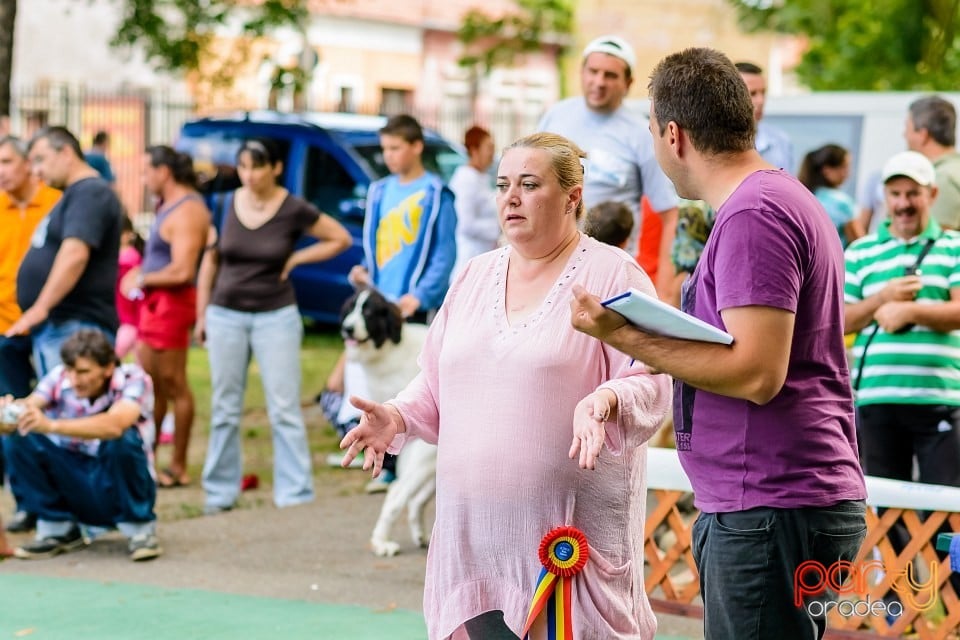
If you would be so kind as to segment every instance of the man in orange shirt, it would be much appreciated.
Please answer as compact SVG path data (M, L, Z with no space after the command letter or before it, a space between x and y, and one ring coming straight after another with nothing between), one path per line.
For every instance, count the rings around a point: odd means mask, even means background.
M3 231L0 235L0 396L9 394L17 398L29 395L34 375L30 360L31 344L29 336L3 337L5 333L22 314L16 300L16 277L22 259L28 249L35 230L60 197L61 192L44 184L32 173L25 143L14 136L5 136L0 139L0 227ZM32 528L31 519L19 513L8 525L8 531L22 531ZM0 450L0 479L2 476L2 450Z

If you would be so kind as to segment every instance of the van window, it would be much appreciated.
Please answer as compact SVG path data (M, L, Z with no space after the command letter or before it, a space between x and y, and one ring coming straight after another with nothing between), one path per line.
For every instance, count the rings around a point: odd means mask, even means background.
M200 176L202 185L208 190L219 191L238 188L240 184L236 176L236 156L243 143L250 136L241 136L232 132L220 131L203 132L195 134L185 130L175 145L178 151L184 152L193 157L195 168ZM285 185L285 173L288 162L290 142L284 139L270 138L278 147L284 170L278 181Z
M427 170L440 176L445 183L449 181L457 167L464 163L465 157L449 146L435 142L428 141L425 145L422 159L424 166ZM382 178L390 174L384 162L381 147L377 145L359 145L354 148L362 157L376 174L376 178Z
M320 147L310 146L307 153L304 175L303 196L323 212L338 218L348 211L355 196L357 183L335 157Z

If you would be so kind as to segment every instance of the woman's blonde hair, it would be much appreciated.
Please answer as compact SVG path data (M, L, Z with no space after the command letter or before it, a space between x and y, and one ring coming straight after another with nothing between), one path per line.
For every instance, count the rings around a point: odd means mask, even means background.
M540 149L546 151L550 157L550 163L561 187L564 191L568 191L574 187L583 185L584 175L584 166L582 161L586 158L586 153L578 146L567 138L553 133L542 132L526 136L515 141L505 149L526 148ZM585 211L582 196L576 207L576 219L580 219Z

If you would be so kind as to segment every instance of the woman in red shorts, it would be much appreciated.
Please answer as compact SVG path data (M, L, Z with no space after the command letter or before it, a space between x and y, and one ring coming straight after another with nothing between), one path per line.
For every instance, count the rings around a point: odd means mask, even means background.
M141 269L132 271L125 276L121 286L124 293L143 296L138 324L139 339L138 354L143 366L153 379L155 392L154 420L158 432L169 405L173 410L175 430L172 460L169 465L158 472L158 486L163 487L183 486L191 482L186 468L187 453L194 412L194 399L187 380L187 352L196 315L196 274L210 223L210 214L196 188L196 178L191 157L166 146L154 146L147 150L144 166L144 185L159 201L156 218L147 241Z

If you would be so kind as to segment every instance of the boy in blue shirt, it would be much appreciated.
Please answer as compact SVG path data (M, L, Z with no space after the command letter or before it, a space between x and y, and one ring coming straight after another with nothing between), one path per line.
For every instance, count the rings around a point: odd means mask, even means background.
M440 306L448 289L451 272L456 261L456 215L453 195L438 176L425 170L422 161L424 138L420 124L410 115L399 115L390 118L379 132L384 161L391 175L375 182L369 187L363 234L364 262L351 270L349 278L354 287L373 286L397 305L408 322L427 323ZM343 401L352 394L367 397L362 372L347 366L342 356L328 379L325 391L321 395L321 402L334 425L346 430L359 419L360 411ZM385 491L393 476L395 460L388 456L383 473L367 485L367 492ZM341 454L330 454L328 464L340 466ZM344 377L350 390L344 393Z
M421 158L424 146L422 127L409 114L391 117L380 131L380 140L385 163L392 175L373 183L368 191L366 213L363 233L364 263L354 267L349 276L354 286L374 286L399 306L404 317L414 321L424 322L441 304L448 287L450 275L456 259L456 215L453 203L453 195L438 176L425 170Z

